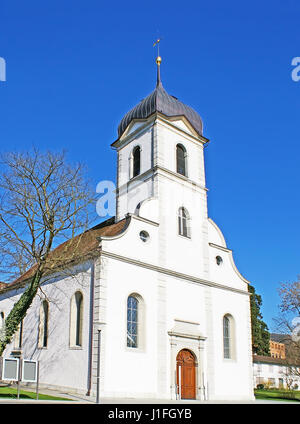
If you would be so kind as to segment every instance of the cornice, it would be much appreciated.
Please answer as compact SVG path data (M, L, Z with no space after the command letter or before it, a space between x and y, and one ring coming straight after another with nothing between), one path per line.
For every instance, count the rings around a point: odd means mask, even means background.
M154 271L160 273L178 278L182 280L185 280L191 283L195 283L200 285L212 287L243 294L250 296L250 293L247 291L228 286L229 285L223 285L212 281L206 280L186 274L175 271L165 268L154 265L146 262L131 258L122 256L114 253L102 250L100 254L105 257L117 260L134 265L149 269Z

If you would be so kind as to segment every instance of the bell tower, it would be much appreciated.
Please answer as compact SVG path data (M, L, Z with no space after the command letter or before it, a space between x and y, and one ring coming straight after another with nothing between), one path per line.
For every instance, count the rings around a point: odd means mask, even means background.
M168 94L162 85L160 68L162 60L160 56L156 57L157 72L156 87L150 94L124 116L118 127L118 138L111 146L117 150L118 161L117 180L117 206L116 219L120 220L128 213L139 214L139 209L145 200L155 198L161 203L161 191L167 184L171 202L181 197L184 204L184 198L190 198L189 202L193 203L195 194L200 190L206 198L203 147L209 140L202 135L203 126L202 121L198 113L190 107L181 102L175 97Z

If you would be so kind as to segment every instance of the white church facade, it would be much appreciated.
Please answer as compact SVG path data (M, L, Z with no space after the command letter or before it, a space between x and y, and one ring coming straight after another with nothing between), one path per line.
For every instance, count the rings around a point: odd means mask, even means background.
M25 359L36 359L40 361L40 386L60 389L95 396L97 388L97 365L100 370L100 398L126 398L177 399L180 393L182 399L215 400L254 400L253 389L249 282L238 272L220 229L208 216L204 161L204 147L208 140L202 135L202 120L195 111L167 93L162 85L160 77L160 57L157 61L158 75L156 89L123 118L118 129L118 139L111 145L117 152L117 174L116 217L108 220L85 233L81 238L82 262L76 265L73 275L53 275L43 283L41 292L36 297L11 345L7 346L4 357L19 349ZM23 291L25 278L16 283L0 287L0 311L3 321ZM100 356L98 350L98 335L101 334Z

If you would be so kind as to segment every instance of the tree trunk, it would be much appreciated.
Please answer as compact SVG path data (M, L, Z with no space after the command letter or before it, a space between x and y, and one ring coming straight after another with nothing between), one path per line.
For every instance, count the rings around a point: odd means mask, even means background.
M42 277L44 265L43 264L39 266L31 282L20 298L14 305L11 311L5 321L5 331L1 341L0 339L0 355L1 357L6 347L11 341L14 334L17 330L20 323L26 315L26 313L32 302L36 294Z

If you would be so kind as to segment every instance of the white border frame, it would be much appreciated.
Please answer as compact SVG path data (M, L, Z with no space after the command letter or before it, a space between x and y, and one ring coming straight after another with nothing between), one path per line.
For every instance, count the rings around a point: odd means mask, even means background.
M29 360L23 359L22 362L22 382L32 382L36 383L37 381L37 377L38 361L36 360ZM35 371L35 380L31 380L25 379L23 378L24 374L24 366L25 362L31 363L35 363L36 364Z
M2 376L1 376L3 381L19 381L19 371L20 365L19 360L20 362L19 358L9 357L5 358L3 358L3 365L2 372ZM5 378L6 361L13 361L17 362L17 376L14 380L14 378Z

